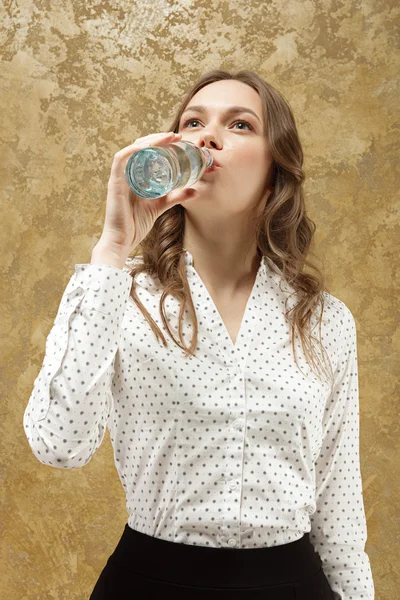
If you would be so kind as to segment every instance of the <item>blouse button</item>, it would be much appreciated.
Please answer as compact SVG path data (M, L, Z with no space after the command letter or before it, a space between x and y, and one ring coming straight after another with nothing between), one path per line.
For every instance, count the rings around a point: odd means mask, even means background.
M231 547L233 547L237 545L237 541L233 538L230 538L228 541L228 545Z
M91 284L91 289L95 291L99 291L100 287L100 283L97 281L93 281Z
M244 421L240 419L238 419L233 423L233 427L237 430L242 431L244 426Z

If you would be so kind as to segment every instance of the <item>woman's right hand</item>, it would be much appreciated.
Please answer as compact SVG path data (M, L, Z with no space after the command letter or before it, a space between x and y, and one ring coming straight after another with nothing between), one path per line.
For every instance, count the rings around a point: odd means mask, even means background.
M131 155L144 148L151 146L164 146L181 140L181 135L172 132L151 134L137 139L133 144L126 147L116 153L113 160L110 177L108 182L105 221L102 234L96 246L108 250L125 260L136 246L147 236L158 217L173 206L180 203L193 196L197 192L192 188L182 188L173 190L168 194L156 199L148 199L138 196L132 191L127 182L125 172L126 165Z

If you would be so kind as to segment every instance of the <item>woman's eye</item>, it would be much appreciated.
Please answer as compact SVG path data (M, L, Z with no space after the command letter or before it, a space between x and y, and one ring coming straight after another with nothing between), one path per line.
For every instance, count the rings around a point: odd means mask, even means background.
M198 120L193 118L186 121L183 126L184 127L188 126L189 124L195 122L199 123L201 121L198 121ZM244 124L248 126L252 131L253 129L253 128L248 122L244 121L236 121L233 125L239 124Z

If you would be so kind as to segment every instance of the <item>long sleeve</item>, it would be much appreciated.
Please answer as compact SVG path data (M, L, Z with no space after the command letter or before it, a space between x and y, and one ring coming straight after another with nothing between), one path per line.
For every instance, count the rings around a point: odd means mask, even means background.
M34 454L40 462L57 468L76 468L87 464L103 440L107 422L112 409L111 386L122 318L129 296L132 280L128 272L106 265L78 264L64 292L55 321L46 341L45 356L24 414L23 425L29 443Z
M323 439L320 454L315 464L316 484L316 512L310 516L311 524L310 539L321 557L323 569L334 593L335 600L374 600L374 587L369 558L365 551L365 545L367 538L367 529L362 490L362 483L359 456L359 403L356 325L353 315L346 305L342 302L343 312L342 329L339 341L338 358L333 389L326 406L323 421Z

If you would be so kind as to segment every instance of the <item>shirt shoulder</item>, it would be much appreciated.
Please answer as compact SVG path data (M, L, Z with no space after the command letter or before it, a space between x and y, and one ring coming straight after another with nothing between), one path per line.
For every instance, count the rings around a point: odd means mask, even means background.
M343 324L351 322L355 322L354 316L352 312L345 302L332 294L324 290L323 294L325 307L329 318L338 322L343 326Z
M356 322L351 310L344 301L326 291L323 292L324 300L324 309L321 327L323 342L328 351L333 353L332 356L335 362L344 349L353 343L357 336Z
M140 300L146 304L149 302L153 302L155 298L158 298L162 292L162 287L158 281L145 271L140 272L133 277L131 273L132 269L134 266L143 264L142 257L140 256L125 259L125 264L122 270L126 273L132 276L133 281L136 292Z

